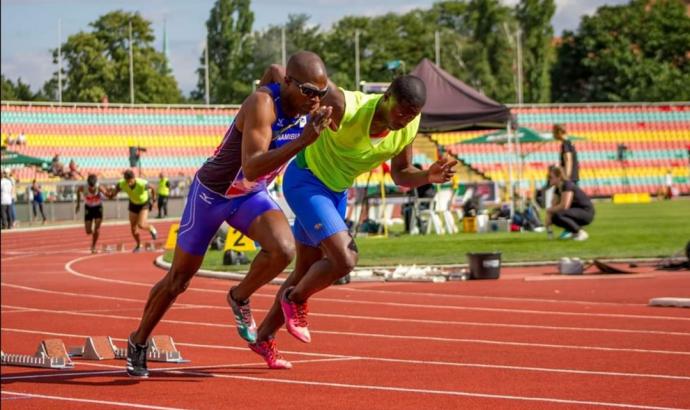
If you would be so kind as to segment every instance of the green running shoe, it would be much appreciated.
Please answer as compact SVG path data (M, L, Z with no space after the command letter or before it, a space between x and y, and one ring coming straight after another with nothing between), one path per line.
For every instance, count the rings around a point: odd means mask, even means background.
M242 339L252 344L256 342L257 332L257 327L254 319L252 315L249 300L247 300L242 303L235 300L232 296L233 287L228 293L227 297L227 301L232 310L238 333Z

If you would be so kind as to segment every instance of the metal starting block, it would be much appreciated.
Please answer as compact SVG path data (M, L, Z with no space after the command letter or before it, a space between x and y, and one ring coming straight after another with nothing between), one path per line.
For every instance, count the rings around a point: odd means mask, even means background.
M115 353L117 349L113 342L111 337L107 336L102 336L92 337L90 336L86 338L83 346L70 347L69 354L70 357L80 357L87 360L107 360L116 358Z
M61 339L45 339L40 343L34 356L22 354L7 354L0 351L0 361L1 365L45 368L62 369L70 369L74 367L74 363L71 361L69 356Z
M69 355L73 357L80 357L86 360L126 359L127 352L126 348L121 348L117 347L109 336L99 336L97 337L87 337L84 346L79 346L70 348ZM190 361L182 358L181 354L177 349L171 336L158 335L160 336L153 336L149 341L149 346L147 356L148 361L178 363L185 363Z
M148 251L153 251L162 250L163 248L163 243L161 242L156 242L158 241L154 242L146 242L144 245L144 249Z

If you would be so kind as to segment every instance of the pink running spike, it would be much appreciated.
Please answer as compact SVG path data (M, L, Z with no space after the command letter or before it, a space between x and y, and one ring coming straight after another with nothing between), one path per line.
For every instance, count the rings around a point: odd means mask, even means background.
M299 340L305 343L309 343L311 339L307 321L308 307L306 302L302 304L298 304L289 300L287 295L295 287L290 287L286 289L281 297L281 307L284 315L286 327L289 333Z
M281 354L277 350L274 338L266 341L259 341L248 345L251 350L263 357L269 368L274 369L291 369L292 365L290 362L282 358Z

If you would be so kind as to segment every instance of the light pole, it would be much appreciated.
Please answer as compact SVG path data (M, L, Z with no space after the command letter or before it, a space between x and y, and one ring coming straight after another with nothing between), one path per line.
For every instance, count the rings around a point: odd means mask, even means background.
M359 42L360 30L356 28L355 33L355 87L359 87L360 83L360 61Z
M129 66L130 88L130 104L134 104L134 85L133 62L133 52L132 29L132 25L130 20L129 25Z
M435 31L435 60L436 66L441 67L440 58L440 33L439 31Z
M58 57L57 55L58 61L58 100L61 105L62 101L62 66L61 43L61 17L58 20Z
M209 73L209 67L208 44L208 34L207 34L204 47L204 57L205 61L204 65L205 97L205 104L208 105L210 104L210 96Z

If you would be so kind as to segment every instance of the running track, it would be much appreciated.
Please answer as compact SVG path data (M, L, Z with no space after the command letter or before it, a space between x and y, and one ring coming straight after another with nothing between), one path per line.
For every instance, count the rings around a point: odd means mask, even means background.
M60 371L2 366L2 409L88 408L205 409L214 408L279 409L554 409L587 408L690 409L690 310L647 307L649 297L690 295L690 276L686 273L652 273L629 278L524 280L537 274L533 270L504 268L499 281L474 281L437 284L423 283L355 284L331 288L314 297L310 304L313 343L303 345L282 330L277 337L280 350L296 366L290 371L271 371L237 336L223 298L229 282L197 277L154 333L173 335L184 357L192 361L183 365L151 363L152 377L142 382L128 378L123 371L123 361L76 361L76 369ZM87 335L111 335L121 347L130 331L136 326L151 285L164 273L152 264L155 253L88 254L88 241L80 228L2 233L2 351L33 354L41 338L61 337L68 346L80 344ZM258 320L262 319L278 287L265 286L251 300ZM126 226L103 226L102 243L130 242ZM164 240L168 225L158 224Z

